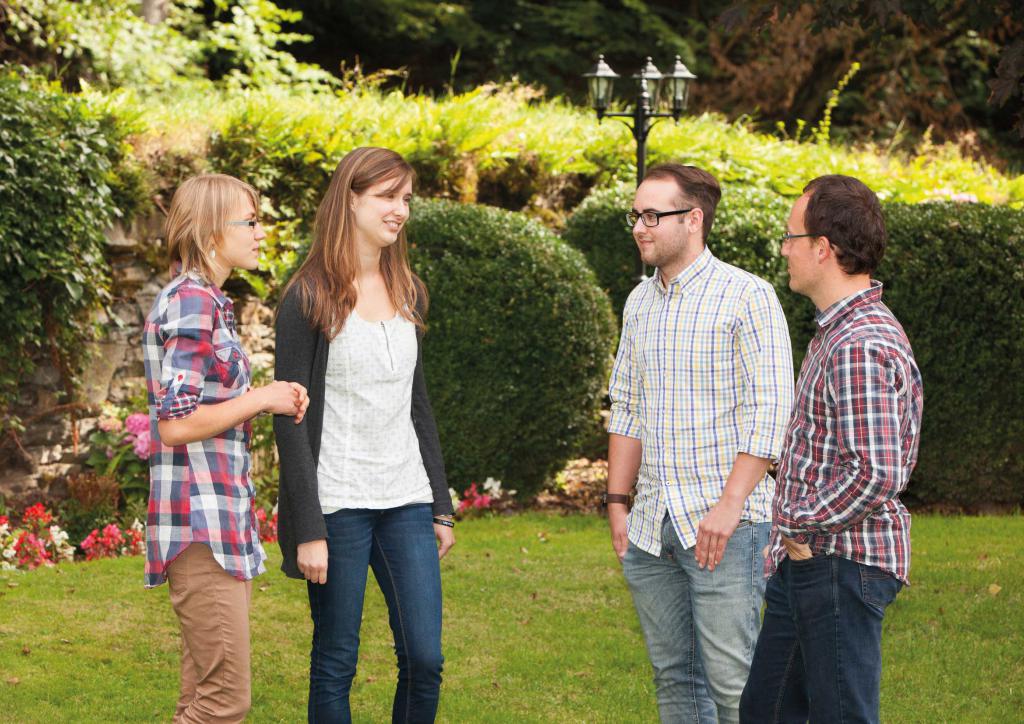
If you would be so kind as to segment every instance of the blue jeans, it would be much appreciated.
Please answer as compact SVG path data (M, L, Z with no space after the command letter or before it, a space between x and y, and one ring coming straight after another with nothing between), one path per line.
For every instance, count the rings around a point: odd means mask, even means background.
M721 563L712 571L697 567L694 547L684 549L668 516L662 526L662 554L656 557L630 544L623 561L624 575L633 597L653 670L661 722L738 722L741 695L757 639L764 588L762 550L767 543L771 524L742 522L728 541Z
M881 569L831 555L824 555L801 561L785 559L767 584L765 617L747 686L743 693L741 712L743 722L804 722L821 723L878 722L881 669L881 633L885 609L895 598L903 584Z
M392 710L392 722L434 722L438 704L443 658L441 651L441 590L439 565L430 505L420 504L385 510L345 509L326 515L328 555L326 584L307 583L313 628L308 715L309 722L350 722L349 694L356 671L360 629L368 566L372 568L387 604L398 664L398 682Z

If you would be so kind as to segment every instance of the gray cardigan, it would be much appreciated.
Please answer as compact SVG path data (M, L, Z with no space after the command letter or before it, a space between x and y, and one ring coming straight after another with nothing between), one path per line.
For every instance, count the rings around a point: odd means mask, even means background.
M322 332L311 327L302 313L297 293L293 288L280 303L276 321L275 380L295 381L307 388L310 400L306 416L298 426L290 416L274 415L274 428L280 463L278 510L278 536L283 558L282 569L289 577L304 578L296 564L298 544L326 538L326 528L319 500L317 471L324 410L326 368L330 341ZM426 388L422 362L422 334L417 330L418 354L413 380L411 414L423 461L432 489L434 515L452 515L453 511L436 425Z

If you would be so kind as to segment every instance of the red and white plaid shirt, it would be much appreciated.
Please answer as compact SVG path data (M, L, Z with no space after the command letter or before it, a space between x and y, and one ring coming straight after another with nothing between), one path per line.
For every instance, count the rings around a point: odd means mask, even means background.
M255 491L249 475L251 424L247 422L207 439L173 447L161 443L157 421L188 417L202 404L216 404L246 393L250 384L250 366L236 333L232 303L220 289L193 275L181 274L160 292L145 323L142 340L150 416L150 493L147 527L146 587L153 587L166 581L166 566L194 541L208 544L217 563L238 579L247 580L265 571L265 554L260 543L254 507Z
M781 535L809 544L814 555L832 554L882 569L907 584L910 558L910 515L898 497L906 487L917 459L923 400L921 376L903 328L882 301L882 284L873 280L871 287L837 302L817 315L818 330L809 347L798 378L796 398L777 475L770 554L766 561L766 575L771 575L786 555Z

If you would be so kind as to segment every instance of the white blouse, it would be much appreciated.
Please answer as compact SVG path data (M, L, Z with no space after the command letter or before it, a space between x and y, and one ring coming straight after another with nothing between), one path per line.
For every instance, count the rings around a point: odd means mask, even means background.
M323 514L328 514L341 509L387 509L415 503L432 503L432 494L411 416L412 381L417 359L416 326L399 314L390 320L371 322L364 320L353 309L340 333L330 342L325 383L325 404L318 469L318 493Z

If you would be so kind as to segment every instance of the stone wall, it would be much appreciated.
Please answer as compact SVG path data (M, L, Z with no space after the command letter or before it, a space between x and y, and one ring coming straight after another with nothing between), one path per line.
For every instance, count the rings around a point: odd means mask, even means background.
M145 388L141 343L142 325L158 292L170 280L166 270L161 270L163 255L160 233L162 215L139 220L127 229L117 225L107 232L107 257L113 276L111 317L99 319L106 335L92 346L76 401L84 405L74 426L69 413L42 414L58 405L63 386L59 372L47 358L41 358L33 375L25 383L15 412L28 423L20 437L21 449L8 443L0 451L0 493L9 503L25 500L62 498L65 493L64 477L80 471L88 452L87 437L95 430L101 405L107 401L122 406L140 407ZM273 311L253 297L234 298L239 331L254 368L273 369ZM78 442L76 449L74 429L76 425Z

